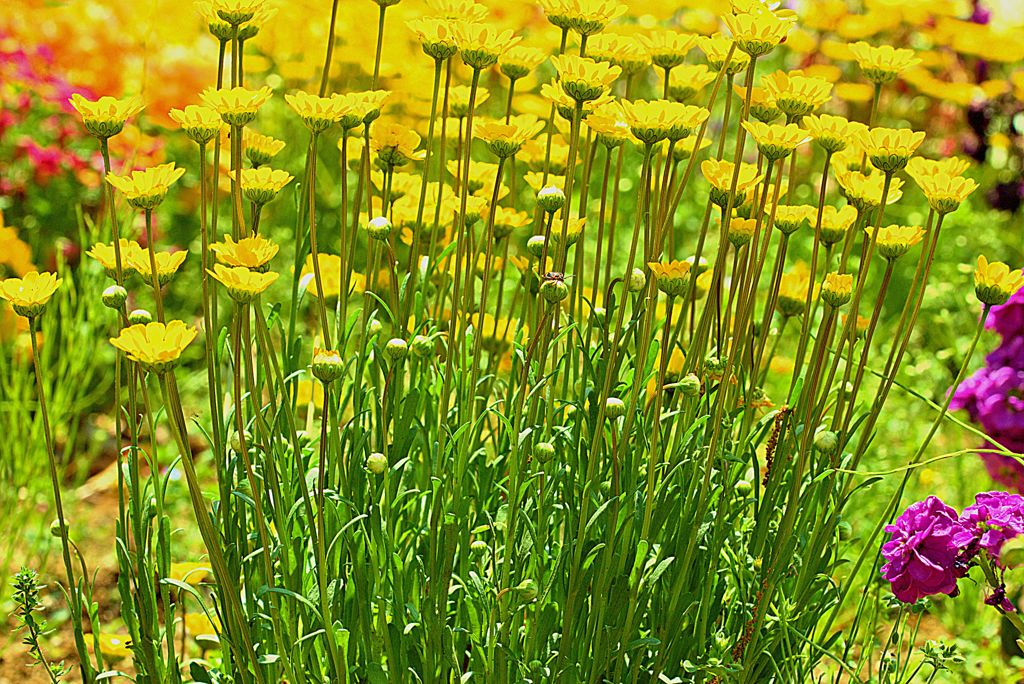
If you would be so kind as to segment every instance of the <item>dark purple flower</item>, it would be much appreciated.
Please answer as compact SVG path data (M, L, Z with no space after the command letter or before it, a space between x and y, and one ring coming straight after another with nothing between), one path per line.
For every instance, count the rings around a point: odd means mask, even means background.
M1012 442L1024 442L1024 371L1007 366L988 370L975 390L975 418L986 432L1001 443Z
M1016 608L1006 595L1005 584L1000 584L993 592L985 598L984 603L998 608L1004 612L1016 612Z
M998 563L1003 544L1024 532L1024 499L1021 495L998 491L978 493L974 504L965 508L959 519L962 529L954 535L954 542L963 549L969 556L983 549Z
M958 572L955 564L960 550L953 538L964 531L957 517L956 511L934 496L929 496L926 500L912 504L890 525L885 528L891 539L882 546L882 554L887 562L881 569L883 577L890 582L896 598L906 603L912 603L926 596L942 593L956 595Z

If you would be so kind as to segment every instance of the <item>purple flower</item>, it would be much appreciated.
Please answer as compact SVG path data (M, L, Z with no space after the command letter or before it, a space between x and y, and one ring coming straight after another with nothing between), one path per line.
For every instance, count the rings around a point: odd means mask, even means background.
M957 595L957 579L961 574L956 565L960 549L953 539L964 531L955 511L937 497L931 495L926 500L912 504L890 525L885 528L891 539L882 546L882 554L887 562L881 569L883 577L891 583L893 592L900 601L912 604L923 597L940 593Z
M985 431L999 442L1024 442L1024 371L1009 367L1000 367L988 371L980 381L975 391L975 417Z
M1014 293L1007 302L1002 305L992 307L990 314L986 322L986 328L997 331L1006 341L1024 336L1024 287ZM1018 363L1024 362L1018 358Z
M962 527L953 537L955 543L964 549L966 555L972 556L980 550L986 551L997 564L1004 542L1024 533L1024 499L1021 495L998 491L977 494L974 504L965 508L959 520Z

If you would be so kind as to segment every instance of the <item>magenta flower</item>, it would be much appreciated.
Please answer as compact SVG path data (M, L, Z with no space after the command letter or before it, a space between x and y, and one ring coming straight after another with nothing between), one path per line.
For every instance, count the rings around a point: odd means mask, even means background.
M1005 542L1024 533L1024 499L1021 495L997 491L976 494L975 503L965 508L959 519L962 528L954 536L954 542L965 551L965 555L970 557L984 549L998 565L1002 547Z
M891 539L882 546L882 554L887 562L881 569L882 575L891 583L893 592L900 601L911 604L926 596L938 594L956 595L958 574L956 563L960 549L953 539L964 530L954 510L937 497L931 495L926 500L912 504L890 525L885 528Z

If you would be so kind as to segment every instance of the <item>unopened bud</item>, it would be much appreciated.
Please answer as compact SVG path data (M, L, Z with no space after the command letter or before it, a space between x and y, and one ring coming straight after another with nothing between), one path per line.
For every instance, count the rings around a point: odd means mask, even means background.
M689 373L678 381L678 386L681 393L686 396L695 396L700 393L701 386L701 382L698 376L693 373Z
M388 461L384 454L377 452L373 452L367 457L366 466L369 471L376 475L380 475L384 473L388 466Z
M341 376L344 371L344 363L338 351L330 350L315 349L311 366L314 377L326 384L332 382Z
M117 285L111 285L104 290L101 296L103 304L109 308L114 309L120 309L124 304L128 296L127 290L123 286Z
M549 273L545 278L540 288L540 293L549 303L554 304L562 301L568 296L569 292L568 288L560 274Z
M613 420L624 416L626 412L626 405L620 398L614 397L609 397L606 401L605 406L605 410L608 417Z
M533 453L534 457L541 463L546 463L555 457L555 447L549 442L539 442L534 446Z
M643 290L646 285L646 276L642 269L634 268L627 281L627 291L634 293Z
M383 240L387 239L391 232L392 228L392 224L390 220L383 216L378 216L369 221L366 228L370 238L378 240Z
M829 430L820 430L814 436L813 442L815 449L827 454L833 454L838 449L839 443L838 435L834 432Z
M402 338L392 338L387 342L384 353L389 363L394 363L405 359L408 354L408 344Z
M544 237L539 235L534 235L527 240L527 249L533 257L539 259L543 254L545 243Z
M422 335L416 335L413 339L411 346L412 353L419 358L427 358L433 353L434 347L434 343L428 336Z
M554 186L546 186L537 193L537 200L538 204L545 212L552 213L558 211L565 205L566 198L563 190Z
M141 309L135 309L128 314L128 321L130 325L145 324L152 322L152 316L147 310Z

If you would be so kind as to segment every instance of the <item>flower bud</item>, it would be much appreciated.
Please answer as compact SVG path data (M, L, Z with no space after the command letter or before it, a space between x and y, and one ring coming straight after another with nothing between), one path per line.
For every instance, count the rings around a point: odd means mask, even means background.
M840 521L837 526L838 535L841 541L847 541L852 537L853 533L852 525L846 521Z
M515 590L519 597L524 602L531 602L537 598L539 592L536 581L532 579L525 579L516 586Z
M643 290L646 285L646 276L642 269L634 268L627 281L627 291L633 293Z
M565 205L566 198L563 190L554 186L544 186L537 194L537 204L546 212L553 213L561 209Z
M701 386L701 382L698 376L693 373L689 373L678 381L678 387L681 393L685 396L697 396L700 392Z
M367 337L371 339L381 333L383 329L383 325L380 321L376 319L372 319L368 324L367 329Z
M481 554L489 551L489 546L486 541L479 539L472 541L470 545L470 550L475 553Z
M386 344L384 352L385 356L389 363L395 363L404 360L408 353L408 344L402 338L392 338Z
M413 339L411 346L411 351L416 357L425 359L433 353L434 349L434 342L428 336L422 335L416 335Z
M606 401L605 406L605 410L608 417L613 420L621 417L625 415L627 409L625 403L620 398L614 397L609 397Z
M527 249L534 258L540 259L543 254L545 243L544 236L536 235L529 238L527 242Z
M124 304L128 295L127 291L123 286L117 285L111 285L104 290L101 296L102 301L105 306L112 309L120 309Z
M562 274L556 273L549 273L545 277L540 289L540 293L549 303L554 304L562 301L568 296L569 292L568 288L564 281Z
M313 375L323 383L327 384L339 378L344 372L344 362L338 352L333 350L315 349L311 366Z
M383 216L379 216L370 220L366 227L367 233L370 238L378 240L386 240L390 234L392 229L392 224L390 220Z
M366 464L366 468L372 473L376 475L380 475L384 473L388 467L388 461L384 454L377 452L373 452L367 457Z
M838 436L835 432L828 430L818 430L814 436L813 441L814 447L819 451L827 454L831 454L835 453L839 446L839 441Z
M54 519L51 523L49 529L50 534L54 537L60 538L64 536L63 533L67 533L67 526L61 526L59 519Z
M548 463L555 455L555 447L549 442L538 442L533 449L533 455L540 463Z
M734 488L737 494L743 497L747 496L751 493L752 489L752 485L749 481L745 480L741 480L736 483Z
M146 309L135 309L128 314L128 321L130 325L145 324L152 322L152 316Z

